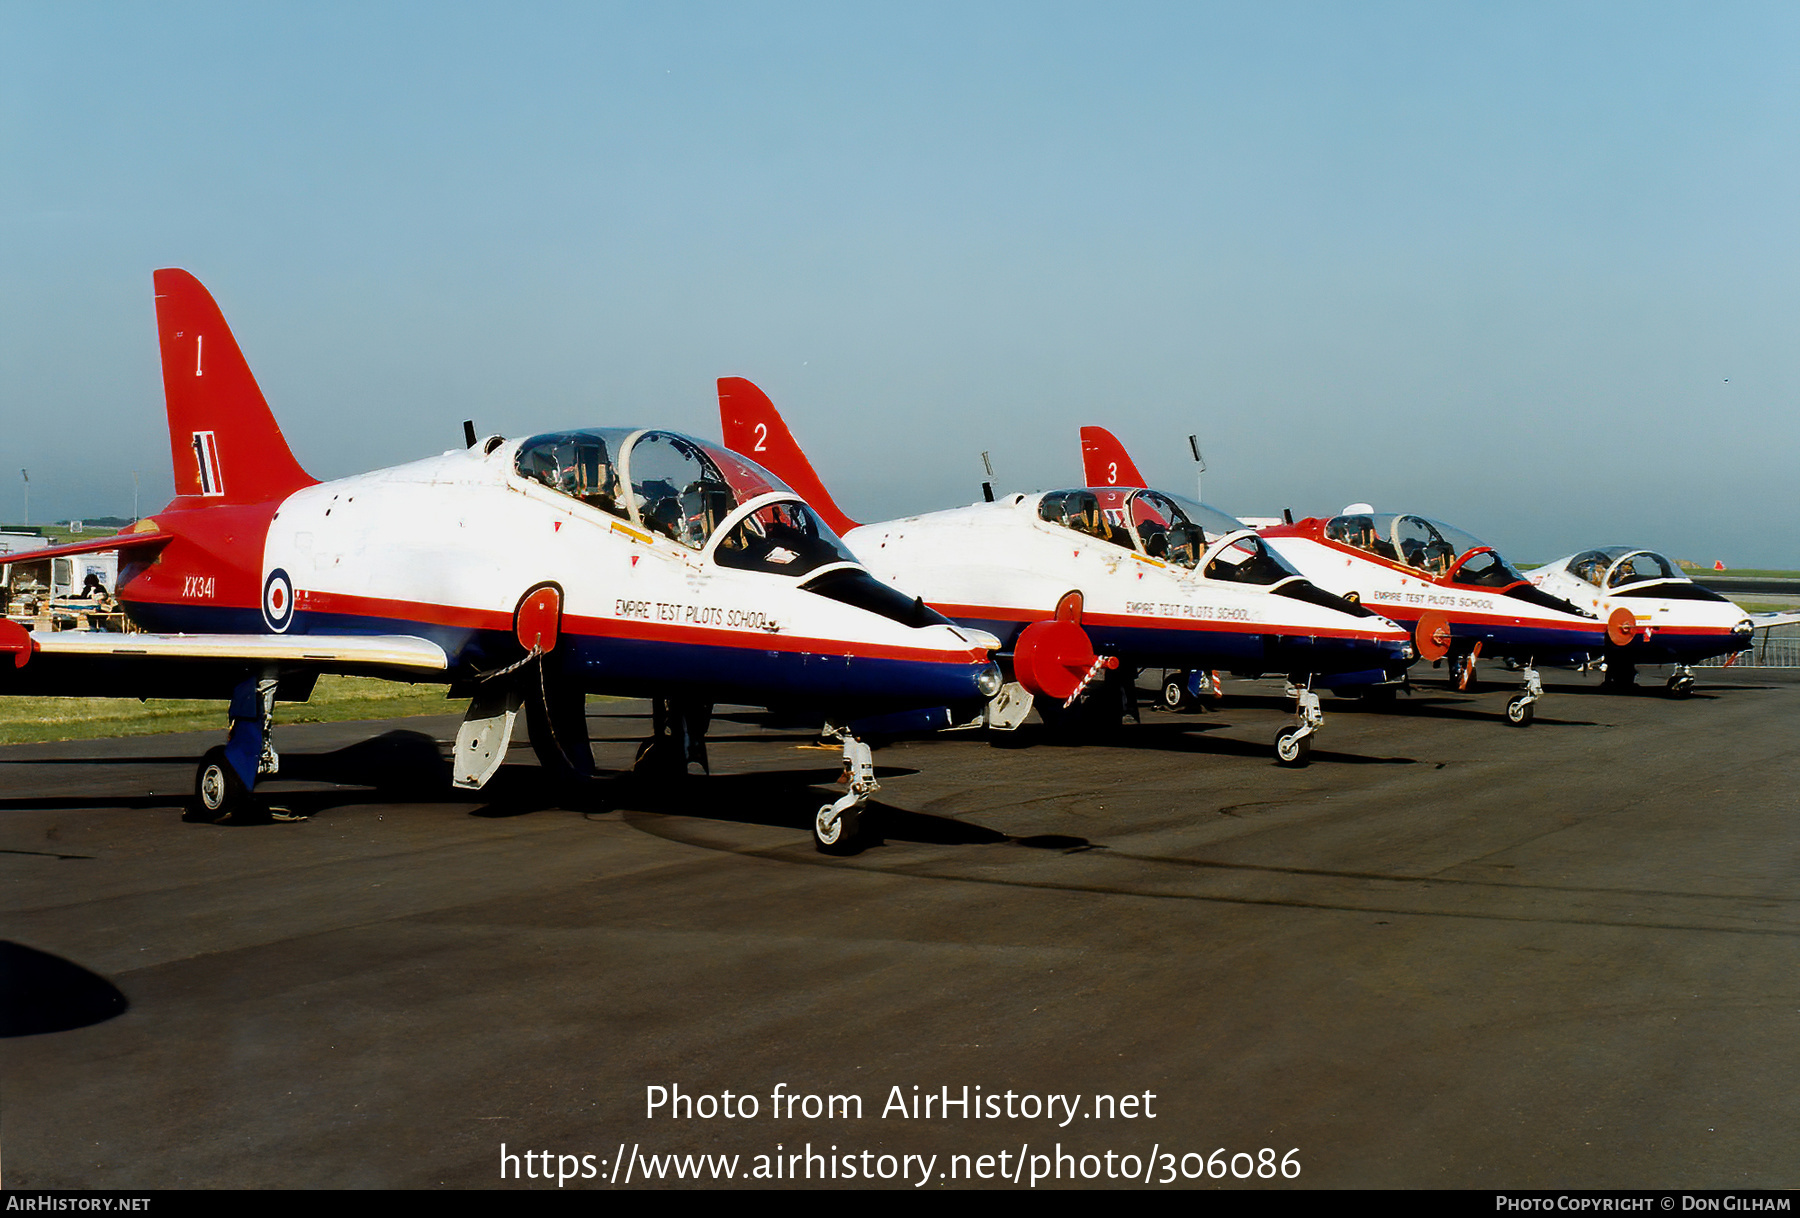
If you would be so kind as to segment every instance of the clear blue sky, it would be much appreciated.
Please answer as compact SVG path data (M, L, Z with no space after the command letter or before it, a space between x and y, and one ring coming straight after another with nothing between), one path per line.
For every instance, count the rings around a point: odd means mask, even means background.
M652 423L716 436L715 377L745 374L771 392L850 514L872 519L970 501L988 449L1007 490L1078 482L1078 426L1101 421L1119 433L1154 480L1191 491L1185 435L1200 432L1210 501L1242 514L1331 512L1353 499L1449 519L1528 562L1595 544L1636 543L1727 564L1800 566L1800 239L1800 6L1738 4L718 5L34 4L0 0L0 514L16 520L27 466L35 519L129 512L134 468L149 512L170 493L149 273L184 266L217 296L304 466L334 477L456 446L464 417L510 436L557 426Z

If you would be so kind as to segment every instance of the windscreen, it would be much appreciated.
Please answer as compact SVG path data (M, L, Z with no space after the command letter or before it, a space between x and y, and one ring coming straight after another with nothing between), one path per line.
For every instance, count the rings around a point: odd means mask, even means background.
M1679 574L1668 560L1659 554L1648 551L1635 551L1627 554L1615 562L1607 577L1607 586L1616 589L1629 585L1648 581L1686 578Z
M1472 586L1504 589L1525 581L1525 577L1492 550L1484 548L1473 554L1455 570L1453 582Z
M750 512L723 536L714 551L714 558L721 566L798 577L825 565L857 561L848 549L803 501L794 499L772 502Z
M1208 578L1255 585L1271 585L1298 576L1299 572L1289 565L1258 536L1248 535L1236 539L1220 549L1206 565L1204 575Z

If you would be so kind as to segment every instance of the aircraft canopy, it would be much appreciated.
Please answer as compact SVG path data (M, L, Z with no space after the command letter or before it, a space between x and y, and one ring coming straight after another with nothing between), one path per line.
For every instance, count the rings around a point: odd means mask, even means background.
M1626 547L1611 547L1583 552L1569 561L1568 570L1598 587L1613 588L1652 580L1687 579L1662 555L1646 550L1636 550Z
M1206 505L1155 490L1106 487L1047 492L1039 502L1039 518L1180 567L1195 568L1208 549L1228 534L1247 532L1242 522ZM1266 585L1299 576L1297 572L1252 533L1220 549L1205 566L1205 577Z
M726 448L677 433L657 430L583 429L535 435L521 443L514 462L520 475L695 550L704 550L716 531L746 504L777 492L793 497L756 506L735 523L714 550L721 565L797 576L829 562L855 562L845 545L773 474Z
M1525 582L1524 576L1479 538L1447 524L1411 514L1371 513L1341 515L1326 522L1325 539L1357 548L1390 562L1397 562L1434 577L1450 576L1453 582L1474 586L1506 589Z

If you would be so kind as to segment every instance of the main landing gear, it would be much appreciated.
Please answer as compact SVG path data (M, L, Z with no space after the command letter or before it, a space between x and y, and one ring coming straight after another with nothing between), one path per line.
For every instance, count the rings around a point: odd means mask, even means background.
M226 744L207 751L196 770L194 796L188 811L188 819L217 823L254 810L253 788L260 777L278 773L280 760L272 741L272 715L278 678L271 672L245 678L234 690L228 710L230 725Z
M652 709L653 734L640 745L632 769L636 773L669 777L684 776L696 765L702 773L711 774L704 740L713 711L713 704L673 698L655 698Z
M1637 668L1635 664L1622 659L1608 658L1603 663L1602 689L1608 692L1619 693L1630 693L1634 691L1636 682Z
M864 802L881 787L875 776L870 747L844 730L834 732L843 746L844 773L840 781L846 782L848 788L845 794L832 803L821 806L815 814L813 832L815 846L820 852L837 855L854 854L870 843L873 837L865 820Z
M1178 670L1165 673L1158 704L1165 710L1173 712L1186 712L1201 709L1203 698L1219 699L1222 695L1218 671L1212 670Z
M1522 727L1529 726L1534 717L1534 704L1544 696L1540 676L1529 659L1523 671L1524 689L1508 701L1506 708L1506 719L1509 724Z
M1305 685L1291 684L1290 689L1296 699L1295 713L1297 722L1282 729L1275 738L1276 757L1279 764L1290 767L1306 765L1311 749L1311 739L1325 722L1318 694L1312 690L1310 675Z

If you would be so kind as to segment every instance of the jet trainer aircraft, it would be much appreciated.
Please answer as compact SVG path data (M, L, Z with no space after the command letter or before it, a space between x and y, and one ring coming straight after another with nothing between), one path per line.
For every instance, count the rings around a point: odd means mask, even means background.
M1761 624L1724 596L1695 583L1666 558L1651 550L1614 547L1581 552L1546 565L1531 573L1531 582L1546 592L1607 616L1622 610L1632 615L1637 631L1625 645L1609 643L1605 653L1605 686L1618 690L1634 686L1638 664L1676 666L1665 686L1671 697L1686 698L1695 687L1691 666L1708 658L1737 653L1751 647L1753 632L1760 624L1774 625L1800 619L1793 615L1767 615Z
M1079 727L1115 725L1131 702L1138 669L1149 667L1279 672L1291 677L1300 692L1297 721L1277 735L1277 757L1285 764L1302 764L1323 718L1310 685L1313 674L1340 673L1344 682L1396 678L1415 657L1404 631L1388 620L1313 586L1238 521L1154 491L1099 486L1023 495L876 524L858 525L839 510L767 396L743 378L721 378L718 389L726 444L768 466L800 491L884 580L921 595L921 604L996 637L1015 678L984 713L984 722L1001 729L1017 727L1033 705L1052 725L1080 715Z
M454 783L480 789L498 769L522 707L538 757L561 776L593 774L583 702L589 692L658 697L657 729L639 765L681 772L705 760L703 730L717 700L819 712L836 721L920 706L982 706L1002 683L981 642L874 579L807 505L768 471L717 445L660 429L574 429L509 441L496 435L435 457L336 481L316 482L295 461L216 303L184 270L158 270L153 278L177 497L163 510L119 535L43 552L49 556L117 549L122 565L115 594L143 633L34 633L0 620L0 694L229 698L229 738L198 765L195 804L211 819L244 807L257 780L279 770L270 732L275 700L305 701L320 673L357 673L415 682L439 682L472 699L454 749ZM842 733L849 792L814 818L821 849L850 849L858 838L860 805L876 787L867 746Z
M1377 513L1365 505L1354 505L1329 521L1314 518L1261 530L1299 571L1321 586L1368 605L1411 630L1423 659L1449 659L1457 688L1472 688L1475 660L1483 653L1523 661L1524 689L1507 703L1507 722L1527 726L1544 691L1534 663L1581 663L1610 643L1621 646L1632 639L1636 626L1629 611L1615 610L1606 621L1535 587L1488 545L1461 530L1416 515ZM1083 428L1083 456L1088 475L1137 473L1121 443L1102 427Z

